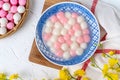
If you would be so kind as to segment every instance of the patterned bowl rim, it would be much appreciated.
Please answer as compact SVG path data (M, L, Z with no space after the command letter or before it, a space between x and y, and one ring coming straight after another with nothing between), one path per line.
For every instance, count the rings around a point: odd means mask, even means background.
M88 8L83 5L76 2L69 2L65 1L63 2L57 3L49 7L44 11L42 13L40 17L37 25L35 31L35 42L40 53L41 55L42 53L42 56L50 62L56 65L61 66L69 66L81 64L85 62L93 56L95 52L98 47L100 40L100 28L97 20L95 16ZM98 27L99 34L98 37L99 35L98 39L98 43L96 44L96 48L94 50L85 60L75 64L66 64L68 65L64 64L66 65L60 64L59 64L50 60L43 54L39 48L38 44L37 43L37 28L40 20L44 13L45 13L51 8L58 5L63 4L64 3L68 3L69 5L69 3L73 4L78 5L84 8L92 15L95 20Z

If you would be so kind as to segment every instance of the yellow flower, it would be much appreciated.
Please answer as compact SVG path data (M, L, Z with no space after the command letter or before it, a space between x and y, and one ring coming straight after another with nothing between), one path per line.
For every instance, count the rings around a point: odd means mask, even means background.
M70 80L71 78L71 77L68 73L68 71L63 69L64 70L60 70L59 73L60 80Z
M104 64L102 71L103 74L106 74L108 72L108 68L109 69L107 64Z
M112 73L108 73L106 76L107 80L119 80L119 78L118 74Z
M111 56L113 56L115 53L115 51L110 51L108 54Z
M19 75L17 74L13 74L11 75L10 76L10 80L13 80L19 78Z
M78 71L77 69L74 73L74 76L84 76L85 75L85 71L80 69Z
M89 78L87 77L82 77L82 79L80 80L89 80Z
M6 80L6 75L4 73L0 73L0 80Z
M118 63L118 59L112 58L110 58L109 61L109 66L112 67Z

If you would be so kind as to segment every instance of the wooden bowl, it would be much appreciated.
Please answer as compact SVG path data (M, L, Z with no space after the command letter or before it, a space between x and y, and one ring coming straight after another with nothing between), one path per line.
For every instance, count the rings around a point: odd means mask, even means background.
M22 27L22 25L24 22L26 18L29 11L29 0L26 0L27 2L25 6L25 10L26 9L24 13L22 15L21 19L17 25L15 25L15 26L12 30L6 31L8 32L2 35L0 33L0 39L8 36L13 34L14 33L20 28Z

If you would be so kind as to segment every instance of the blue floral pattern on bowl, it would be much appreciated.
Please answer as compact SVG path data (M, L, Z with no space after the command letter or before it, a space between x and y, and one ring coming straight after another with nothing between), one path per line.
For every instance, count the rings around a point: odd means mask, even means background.
M82 63L89 59L94 53L96 50L99 43L100 37L100 31L98 23L96 19L92 13L85 7L77 3L73 2L62 2L57 4L56 4L47 9L42 15L43 16L41 16L36 29L36 42L38 49L45 58L51 62L58 65L65 65L63 66L74 65L80 63ZM43 38L42 39L42 34L44 27L43 29L45 22L46 24L46 20L54 14L55 14L60 11L65 12L67 11L72 12L78 13L76 14L82 15L85 19L89 27L90 32L90 36L91 40L88 44L87 48L85 49L83 54L79 56L74 56L76 57L71 58L68 60L66 60L62 58L60 58L56 56L50 51L49 47L45 44Z

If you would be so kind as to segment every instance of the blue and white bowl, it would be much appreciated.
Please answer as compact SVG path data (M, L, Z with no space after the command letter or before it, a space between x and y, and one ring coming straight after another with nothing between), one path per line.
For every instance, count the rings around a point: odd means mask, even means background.
M97 48L100 40L100 31L98 23L95 17L91 12L91 11L87 9L87 8L80 4L73 2L63 2L56 4L50 7L45 11L43 13L40 18L40 19L36 28L36 41L37 47L41 54L49 61L55 64L60 65L66 66L70 65L74 65L76 64L85 62L87 60L93 55ZM65 12L67 11L72 12L78 13L76 14L82 15L85 19L89 27L90 32L90 36L91 40L88 44L87 48L84 51L82 55L71 58L68 60L62 59L64 58L60 58L56 56L55 55L55 54L51 52L49 48L44 42L42 35L44 25L46 22L46 20L54 14L55 14L60 11Z

